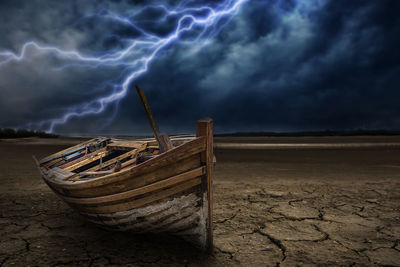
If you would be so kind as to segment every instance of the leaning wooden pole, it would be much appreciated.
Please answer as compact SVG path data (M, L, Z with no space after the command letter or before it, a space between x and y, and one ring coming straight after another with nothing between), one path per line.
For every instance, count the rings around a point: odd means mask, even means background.
M151 126L154 136L158 143L160 148L160 152L162 153L172 148L171 142L170 141L168 135L164 134L160 134L160 132L157 124L156 123L151 110L148 102L144 92L137 84L135 87L140 98Z
M197 121L196 137L204 136L206 144L205 145L206 149L201 155L201 159L202 163L206 165L206 173L202 180L202 184L203 192L206 191L207 193L207 205L208 211L207 230L207 234L206 243L207 249L211 251L213 247L213 220L212 222L213 214L213 189L212 185L213 167L213 157L214 159L213 150L213 120L210 118L206 118Z

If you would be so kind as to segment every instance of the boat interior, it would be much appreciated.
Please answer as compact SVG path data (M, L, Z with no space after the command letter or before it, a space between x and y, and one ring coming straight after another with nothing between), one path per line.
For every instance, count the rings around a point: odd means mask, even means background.
M55 180L64 181L83 181L127 170L133 168L139 164L156 157L162 153L157 141L153 138L132 140L126 140L111 138L100 137L89 140L85 142L61 151L44 158L37 163L41 171L50 174ZM170 138L171 144L171 148L175 147L194 139L195 136L188 135L184 136L176 136Z

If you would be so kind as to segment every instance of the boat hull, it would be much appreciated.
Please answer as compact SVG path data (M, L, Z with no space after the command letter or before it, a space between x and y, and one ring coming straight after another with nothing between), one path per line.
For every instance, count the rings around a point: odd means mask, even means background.
M56 168L48 170L39 166L44 180L57 195L89 221L109 230L122 231L129 231L137 233L167 233L177 235L194 243L204 249L212 249L212 173L213 164L212 143L212 119L205 119L197 122L197 136L191 140L177 146L172 149L144 162L116 173L111 173L104 176L82 181L72 181L64 178L65 172Z

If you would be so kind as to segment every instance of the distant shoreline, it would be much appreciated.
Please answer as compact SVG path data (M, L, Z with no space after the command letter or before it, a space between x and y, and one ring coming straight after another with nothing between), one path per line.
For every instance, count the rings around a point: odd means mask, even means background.
M311 149L352 149L356 148L358 149L379 148L400 148L400 143L296 143L277 143L273 144L265 143L215 143L214 146L215 149L252 150L272 150Z
M363 130L341 131L337 131L328 130L324 131L311 131L289 132L244 132L230 133L216 134L213 136L220 137L304 137L311 136L309 137L340 136L395 136L400 135L400 130Z
M58 135L49 133L41 131L32 130L18 129L17 130L10 128L0 128L0 139L7 139L26 138L34 137L45 138L57 138L60 136Z

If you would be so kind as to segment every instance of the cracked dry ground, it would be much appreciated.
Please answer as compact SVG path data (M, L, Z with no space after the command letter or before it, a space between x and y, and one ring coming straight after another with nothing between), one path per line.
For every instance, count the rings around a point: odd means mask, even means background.
M216 150L218 160L215 177L214 232L215 250L210 256L203 253L174 237L145 235L141 236L101 230L86 222L55 196L41 180L31 159L32 153L40 157L61 149L66 145L41 145L18 143L0 142L1 157L0 162L0 265L8 266L63 265L118 265L151 266L157 265L220 266L242 265L247 266L344 265L377 265L400 266L400 149L395 147L382 149L270 150Z

